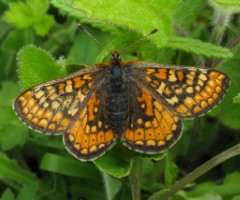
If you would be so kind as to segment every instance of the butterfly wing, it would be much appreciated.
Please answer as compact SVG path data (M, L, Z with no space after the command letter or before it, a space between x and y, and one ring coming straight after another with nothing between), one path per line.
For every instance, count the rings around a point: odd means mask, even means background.
M230 81L227 75L222 72L213 69L199 68L179 66L172 66L143 62L137 62L132 65L134 69L132 73L133 79L139 82L143 82L145 87L149 89L153 95L168 107L171 107L178 116L186 118L193 118L201 115L211 110L214 106L218 104L224 95L229 85Z
M169 66L143 62L131 62L126 64L124 69L132 83L129 87L130 107L129 124L122 136L123 143L131 149L141 152L148 153L158 153L168 148L177 141L181 134L182 126L180 118L191 118L196 117L205 113L212 109L222 98L229 85L229 78L224 73L211 69L201 69L190 67Z
M103 154L115 144L115 136L106 119L105 114L104 104L103 99L105 98L96 92L88 102L87 104L81 112L77 120L74 124L64 135L64 142L66 147L72 155L79 159L83 161L88 161L93 160Z
M27 90L17 97L13 105L15 111L20 118L26 125L35 130L46 133L55 134L64 133L64 142L68 150L76 157L82 160L92 160L103 153L114 144L115 140L113 133L107 124L104 120L103 112L97 93L104 80L104 71L98 66L84 69L62 78L40 84Z
M93 85L94 80L94 76L100 70L96 67L84 69L63 78L58 79L40 84L25 91L17 97L14 102L13 107L16 113L25 124L31 128L38 131L46 133L57 134L68 129L74 121L76 121L81 109L85 106L86 103L91 97L96 90Z
M182 126L181 122L178 116L177 116L160 101L153 96L145 87L139 83L133 83L129 85L129 93L130 103L129 122L127 127L121 138L124 144L129 148L139 152L148 153L158 153L166 149L172 145L177 141L181 134Z

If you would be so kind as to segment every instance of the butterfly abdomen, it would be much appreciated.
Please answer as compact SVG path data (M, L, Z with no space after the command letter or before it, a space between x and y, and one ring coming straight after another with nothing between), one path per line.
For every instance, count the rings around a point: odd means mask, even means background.
M120 135L122 134L125 129L128 116L128 99L125 92L123 91L117 91L119 92L114 91L109 94L108 103L108 116L110 123L110 125L114 131L116 133Z
M120 66L113 66L111 69L111 74L107 87L107 97L108 95L107 101L107 105L108 117L110 125L114 131L114 132L120 136L124 131L126 127L128 116L129 99L127 93L127 88L126 84L123 79L122 74L122 70Z

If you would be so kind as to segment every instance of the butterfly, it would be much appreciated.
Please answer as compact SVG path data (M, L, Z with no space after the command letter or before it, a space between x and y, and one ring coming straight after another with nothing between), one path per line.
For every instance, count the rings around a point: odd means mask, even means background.
M130 149L139 152L149 154L155 154L166 150L172 146L180 137L183 129L181 119L185 119L194 118L203 115L217 105L223 97L229 85L230 80L227 75L222 72L213 69L168 65L139 61L122 62L120 54L114 50L108 63L102 63L82 69L64 77L37 85L25 91L17 97L13 105L15 112L25 124L34 130L53 135L63 134L63 139L66 149L74 156L80 160L85 161L91 161L102 155L114 145L118 139L126 146Z

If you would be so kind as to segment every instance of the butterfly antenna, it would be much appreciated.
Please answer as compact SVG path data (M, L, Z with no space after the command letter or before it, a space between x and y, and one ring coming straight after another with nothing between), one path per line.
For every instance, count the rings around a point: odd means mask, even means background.
M82 24L78 23L77 25L91 38L100 46L106 49L111 52L107 47L93 36Z
M123 49L129 49L137 44L143 40L144 40L150 36L151 35L156 33L157 31L158 33L158 29L153 29L151 32L146 35L145 35L132 43L128 46Z

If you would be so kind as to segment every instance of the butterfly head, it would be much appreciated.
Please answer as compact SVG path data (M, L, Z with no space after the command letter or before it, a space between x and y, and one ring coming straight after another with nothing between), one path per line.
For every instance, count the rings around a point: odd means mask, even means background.
M118 51L114 51L112 54L111 58L110 59L110 63L113 65L120 65L121 63L121 56L119 52Z

